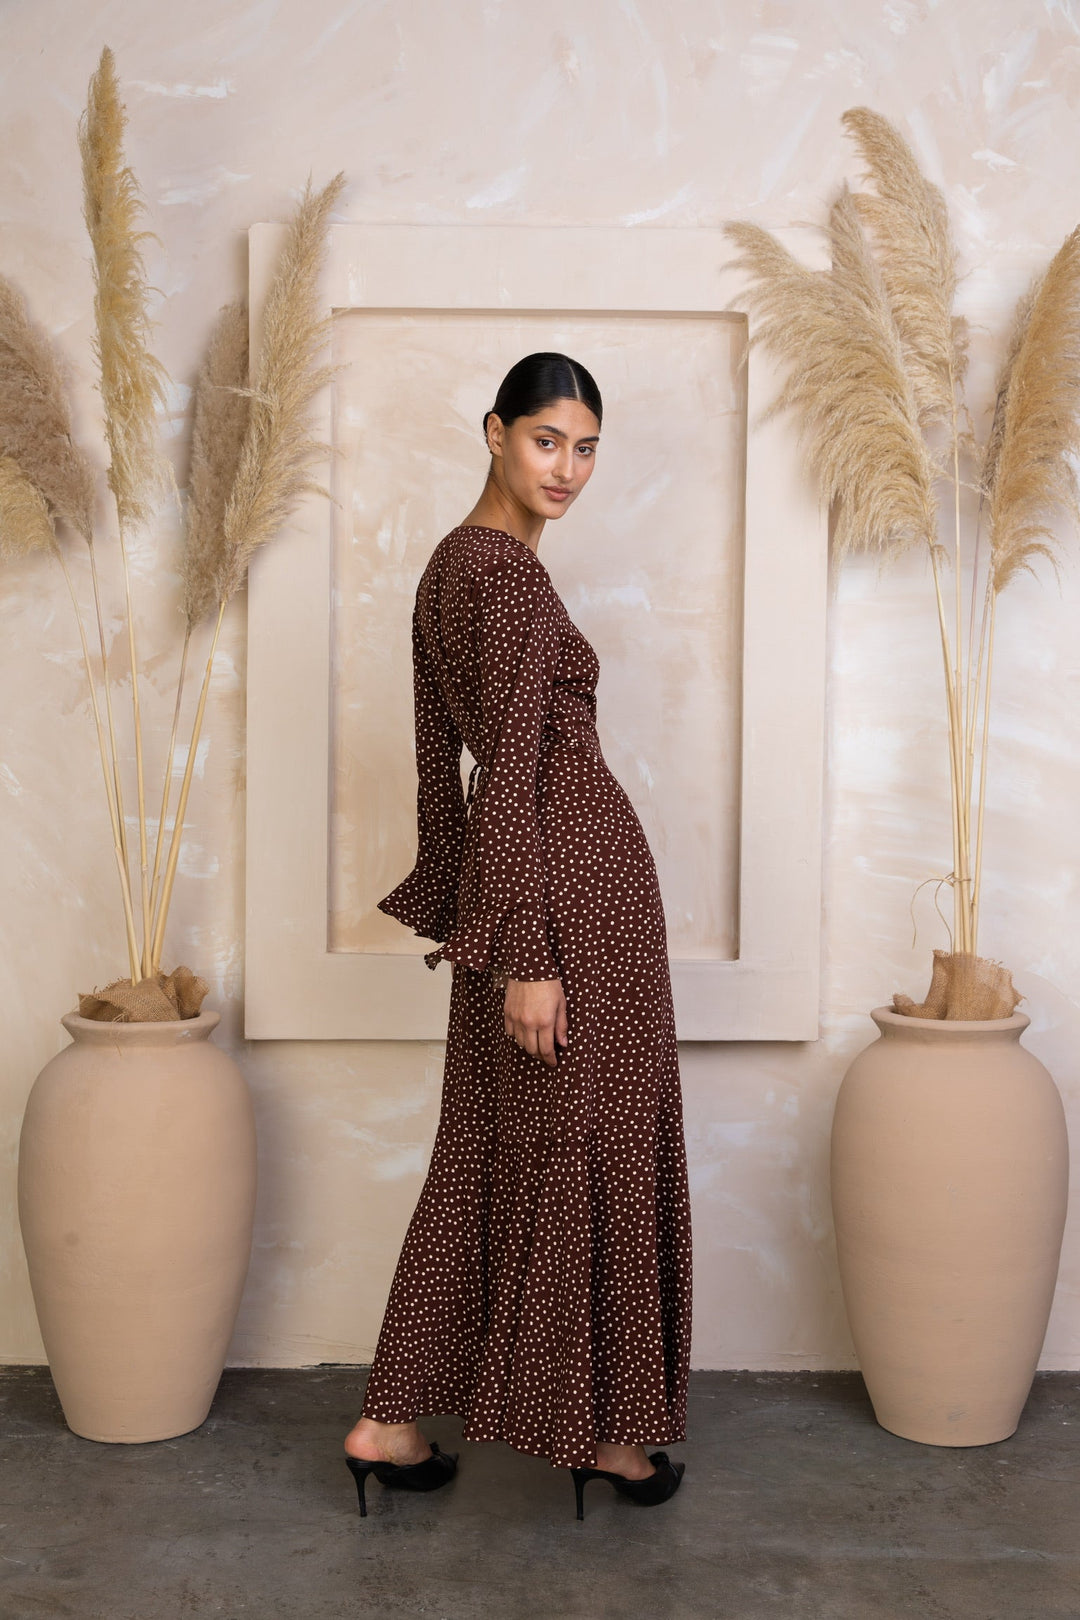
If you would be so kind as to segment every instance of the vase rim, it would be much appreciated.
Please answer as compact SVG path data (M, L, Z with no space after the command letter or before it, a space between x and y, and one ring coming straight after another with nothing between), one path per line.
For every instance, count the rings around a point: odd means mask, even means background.
M134 1021L104 1021L85 1018L76 1012L65 1014L60 1021L74 1039L91 1044L110 1044L141 1039L145 1044L170 1045L182 1040L201 1040L207 1038L220 1022L220 1012L207 1010L189 1019Z
M978 1020L964 1020L920 1018L898 1013L892 1007L882 1006L871 1010L870 1015L879 1028L909 1029L923 1031L947 1031L952 1033L973 1035L1021 1032L1030 1025L1031 1020L1028 1014L1018 1011L1006 1018Z

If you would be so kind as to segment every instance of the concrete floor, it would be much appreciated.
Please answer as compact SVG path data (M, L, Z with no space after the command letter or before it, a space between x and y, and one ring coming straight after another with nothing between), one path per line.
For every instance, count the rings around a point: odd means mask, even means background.
M576 1523L570 1475L501 1445L462 1445L457 1419L431 1419L427 1435L463 1453L457 1480L430 1496L387 1491L369 1480L369 1518L362 1520L339 1444L360 1406L364 1369L331 1367L299 1371L227 1371L205 1426L178 1440L131 1447L88 1443L67 1431L46 1368L0 1369L0 1616L6 1620L173 1620L207 1616L272 1620L380 1620L412 1615L429 1620L976 1620L1080 1620L1080 1374L1040 1375L1016 1435L1002 1444L959 1451L901 1441L877 1426L856 1374L697 1373L691 1377L690 1442L670 1450L688 1463L684 1486L670 1503L641 1509L598 1481L587 1486L585 1523Z

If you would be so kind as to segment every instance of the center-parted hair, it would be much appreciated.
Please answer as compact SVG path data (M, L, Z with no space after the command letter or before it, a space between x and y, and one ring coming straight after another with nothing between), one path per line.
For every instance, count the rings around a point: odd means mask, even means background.
M596 416L599 426L602 422L602 399L595 380L584 366L564 354L544 351L527 355L513 365L501 382L493 407L484 414L483 427L485 438L488 418L494 412L508 428L517 417L534 415L562 399L581 400Z

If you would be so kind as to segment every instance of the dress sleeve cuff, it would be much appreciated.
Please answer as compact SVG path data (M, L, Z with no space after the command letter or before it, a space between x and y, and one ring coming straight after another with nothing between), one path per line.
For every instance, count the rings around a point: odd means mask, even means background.
M457 882L452 876L422 871L419 867L385 897L377 902L377 909L395 918L423 938L437 940L447 939L454 929L457 900Z
M457 961L478 971L491 969L500 985L510 978L523 981L541 981L561 978L561 971L550 949L543 915L533 907L522 902L510 907L479 912L456 928L444 944L424 957L429 968L435 969L441 960Z

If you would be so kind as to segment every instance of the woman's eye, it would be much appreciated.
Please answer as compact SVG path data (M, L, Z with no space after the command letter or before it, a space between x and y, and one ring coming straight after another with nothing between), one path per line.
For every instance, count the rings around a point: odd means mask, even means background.
M542 437L541 439L537 441L538 445L542 447L553 445L554 441L549 438Z
M595 447L591 445L583 445L578 447L580 452L588 456L592 456L594 453Z

